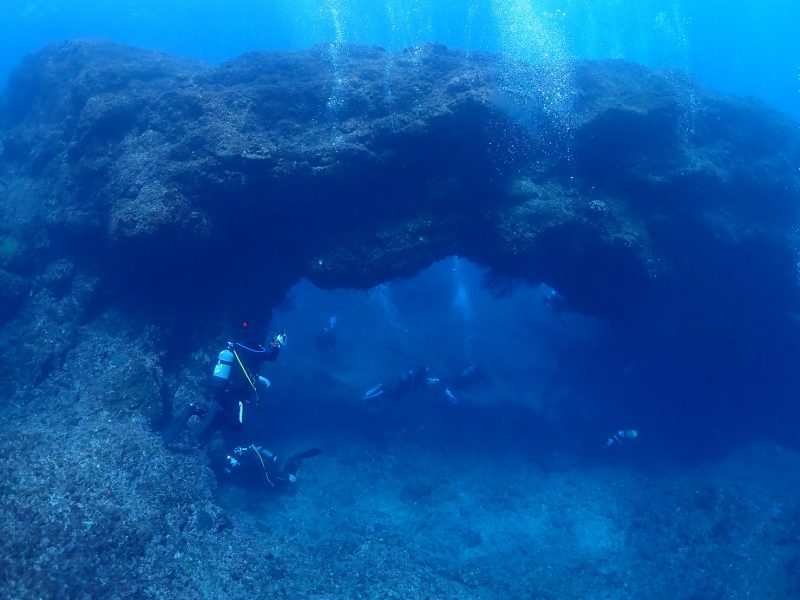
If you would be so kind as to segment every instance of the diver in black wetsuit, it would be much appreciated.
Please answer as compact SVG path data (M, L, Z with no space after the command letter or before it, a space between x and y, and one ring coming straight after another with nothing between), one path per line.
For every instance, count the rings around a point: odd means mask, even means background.
M246 447L237 447L225 460L224 472L234 480L243 485L265 486L272 488L278 488L287 486L296 482L298 470L303 460L321 454L321 449L313 448L291 456L283 460L262 446L252 444Z
M394 400L398 400L413 392L425 389L438 389L449 403L455 405L459 403L455 393L458 389L477 383L483 376L483 371L480 365L474 364L462 370L456 374L444 380L437 377L432 376L428 367L424 366L414 370L408 370L399 378L395 386L391 387L381 383L369 390L362 396L362 400L370 400L382 397Z
M259 344L228 343L226 348L219 353L212 377L212 387L215 395L207 409L193 403L188 405L165 429L161 436L167 445L176 437L185 426L191 416L197 416L203 419L193 434L198 438L204 435L221 420L234 429L240 429L244 421L245 407L253 398L257 406L259 402L259 391L270 387L270 381L259 373L264 362L277 360L281 347L287 342L287 332L283 331L273 337L268 349Z
M438 384L440 379L430 376L430 370L427 366L423 366L416 369L410 369L401 375L394 386L387 386L381 383L367 391L362 398L364 400L369 400L381 397L385 397L394 400L398 400L404 397L413 391L417 391L431 385Z

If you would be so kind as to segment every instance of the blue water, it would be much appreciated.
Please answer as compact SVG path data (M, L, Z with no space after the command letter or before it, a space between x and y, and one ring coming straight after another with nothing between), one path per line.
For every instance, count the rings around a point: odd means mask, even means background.
M411 415L412 422L424 419L428 409L446 408L449 420L459 418L468 407L518 406L553 422L566 417L571 428L590 420L596 447L601 451L608 419L584 401L586 386L596 385L589 366L606 372L604 386L634 365L635 356L620 354L607 361L611 335L604 323L574 312L554 310L547 300L552 288L520 282L499 294L497 288L486 285L486 270L458 257L450 257L433 265L409 279L391 281L367 290L322 290L303 280L292 288L284 305L274 311L272 323L291 332L291 342L272 370L281 378L271 395L275 407L284 407L292 416L277 419L272 410L255 430L271 440L282 434L280 423L293 422L293 430L316 425L325 405L361 404L359 396L379 381L390 385L407 370L428 365L431 376L447 381L464 369L476 365L483 371L480 379L453 388L453 398L445 397L440 386L409 396L399 404L404 412L416 397L422 403ZM316 338L333 314L336 318L336 344L321 348ZM309 414L309 422L300 425L297 412ZM305 402L299 412L292 398L303 397ZM374 402L375 406L386 410L387 402ZM496 431L483 436L496 441ZM333 427L342 427L341 419L336 418Z
M800 4L792 0L749 1L569 0L257 0L143 1L117 0L29 1L9 0L0 5L0 80L4 80L23 56L47 43L75 37L101 37L124 43L155 48L216 63L255 49L301 49L318 43L343 42L374 44L394 49L430 41L473 50L499 50L531 60L567 60L571 58L625 58L655 67L676 67L690 72L705 84L723 92L756 96L800 119Z

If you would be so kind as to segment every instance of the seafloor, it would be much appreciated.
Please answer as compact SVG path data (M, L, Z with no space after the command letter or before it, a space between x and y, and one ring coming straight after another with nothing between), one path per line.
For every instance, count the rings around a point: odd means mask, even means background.
M574 467L548 472L527 457L508 452L421 447L411 439L396 438L390 450L345 442L334 446L326 457L307 464L296 493L274 497L247 496L233 488L220 491L223 503L239 507L232 514L237 526L255 532L259 541L249 560L260 561L268 577L268 597L309 598L598 598L787 598L800 594L796 557L800 540L798 526L798 455L770 444L752 445L721 461L690 468L667 468L643 471L623 466ZM202 570L203 550L187 550L185 560Z

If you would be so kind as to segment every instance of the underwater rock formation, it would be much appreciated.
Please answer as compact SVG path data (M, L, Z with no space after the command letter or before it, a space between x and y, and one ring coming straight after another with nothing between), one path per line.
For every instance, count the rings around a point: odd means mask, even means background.
M581 310L607 317L637 306L667 278L681 277L696 259L697 245L712 239L735 250L751 244L776 244L775 266L793 223L800 149L794 123L754 102L719 98L680 76L654 72L623 62L575 64L569 95L559 100L547 69L515 65L496 55L457 52L438 46L394 54L373 47L316 48L302 53L251 53L216 68L146 51L90 41L54 45L27 59L11 79L3 110L2 146L6 180L16 176L44 189L15 220L15 229L36 229L62 251L80 252L111 280L118 269L126 271L118 283L135 288L154 277L180 282L170 293L207 296L241 284L244 263L251 280L269 275L271 288L285 286L304 276L323 286L363 287L413 272L445 255L459 254L513 276L548 281Z
M680 430L703 399L701 427L722 414L727 393L762 395L764 390L741 390L742 381L765 381L788 396L797 386L794 362L800 354L793 315L799 309L795 252L800 153L797 124L754 101L719 97L678 74L654 72L626 62L581 62L565 70L517 64L498 55L452 51L437 45L398 53L363 47L320 47L300 53L251 53L217 67L108 43L81 41L53 45L28 58L12 76L0 110L0 353L5 369L0 389L15 430L2 426L2 571L11 574L4 590L13 596L89 596L98 581L126 581L119 595L157 595L151 587L172 578L188 597L210 597L221 587L237 598L253 593L251 577L259 558L230 558L225 547L247 547L214 505L203 457L196 449L176 458L157 443L150 429L177 398L191 397L225 317L271 306L302 276L323 287L363 287L412 273L444 256L457 254L489 267L500 277L545 281L562 292L573 309L607 319L641 356L678 380L703 381L689 394L674 381L655 391L642 389L637 401L663 407L664 431ZM237 582L225 581L227 570L204 571L208 557L248 565ZM82 575L69 561L69 548L89 547L99 560ZM141 580L112 569L92 580L97 568L133 560ZM52 576L30 582L23 570L49 567ZM214 546L205 557L190 554L197 541ZM20 498L39 497L35 511L24 510ZM776 399L778 419L795 414ZM123 539L110 536L115 524L127 533Z
M791 315L799 310L795 254L800 144L796 123L755 101L720 97L677 73L658 73L624 61L582 62L567 66L530 66L488 53L466 53L433 45L393 54L374 47L322 46L304 52L248 54L217 67L109 43L78 41L51 46L28 58L12 76L3 104L1 123L0 277L7 282L0 297L0 318L8 319L44 292L64 295L70 280L94 279L93 310L127 306L176 327L225 312L235 319L273 305L302 276L323 287L364 287L412 273L444 256L456 254L491 268L499 278L544 281L561 292L573 309L610 320L644 362L669 364L678 355L683 362L664 369L723 382L744 368L760 371L749 380L797 381L787 359L800 351ZM712 403L725 396L711 391ZM730 342L719 349L720 334Z

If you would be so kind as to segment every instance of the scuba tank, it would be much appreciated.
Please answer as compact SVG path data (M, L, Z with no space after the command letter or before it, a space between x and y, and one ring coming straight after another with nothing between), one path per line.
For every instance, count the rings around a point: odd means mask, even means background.
M228 349L224 349L219 353L217 362L214 368L212 376L212 386L217 389L226 389L230 383L233 367L234 355L232 351Z

